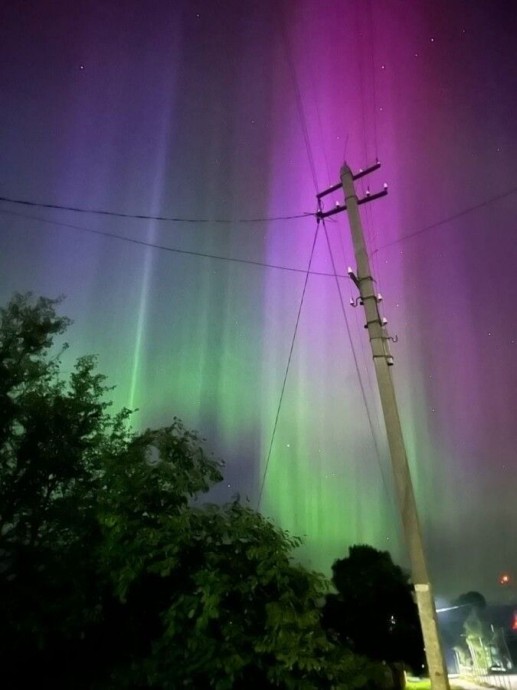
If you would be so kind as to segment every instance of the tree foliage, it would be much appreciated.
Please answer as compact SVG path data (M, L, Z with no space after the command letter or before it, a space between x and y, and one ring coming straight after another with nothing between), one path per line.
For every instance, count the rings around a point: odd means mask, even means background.
M205 452L202 442L175 418L168 427L136 435L129 430L127 409L115 414L110 411L109 390L92 357L80 357L68 379L62 375L54 340L67 329L69 322L56 314L56 301L17 295L0 314L0 601L2 613L0 660L5 688L28 687L30 673L55 688L206 688L359 688L373 683L375 667L330 642L320 624L320 602L326 587L324 579L293 562L290 554L298 542L257 513L237 502L222 506L203 504L199 497L221 479L222 464Z
M466 616L472 610L479 612L484 610L487 604L484 595L477 591L469 591L462 594L455 599L452 603L453 606L459 608L465 608Z
M334 633L342 643L349 645L351 649L372 659L387 662L403 662L416 672L421 672L424 661L423 642L416 605L413 599L411 586L408 575L398 566L394 564L389 553L380 551L368 545L350 546L348 557L334 562L332 581L338 593L328 595L325 607L324 621L326 628Z
M56 300L18 295L0 313L0 601L2 612L0 651L4 673L12 672L11 682L21 684L26 669L50 665L55 650L66 648L81 638L96 616L99 607L100 591L94 583L96 578L94 559L100 533L96 518L96 503L103 472L103 457L120 452L127 442L126 411L109 415L104 378L95 371L95 360L91 357L79 358L67 382L60 376L59 353L53 350L54 338L62 334L69 324L68 319L55 315Z

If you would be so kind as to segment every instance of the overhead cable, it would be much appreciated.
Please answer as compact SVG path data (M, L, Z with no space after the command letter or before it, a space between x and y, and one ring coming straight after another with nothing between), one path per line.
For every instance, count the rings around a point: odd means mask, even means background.
M203 224L207 223L228 224L238 224L268 222L294 220L309 217L313 217L314 213L307 212L300 214L283 216L256 218L241 218L235 219L209 218L201 218L158 216L143 214L133 214L100 209L96 209L33 201L2 196L0 196L0 202L9 203L19 205L78 213L99 215L123 218L165 222L182 223Z
M305 278L298 309L288 357L280 394L267 455L262 476L257 503L257 510L260 509L268 471L277 428L285 391L297 334L309 278L311 274L310 270L314 255L319 231L319 223L318 221L315 232Z
M62 227L82 232L105 237L141 246L176 254L228 262L238 263L258 267L306 274L307 270L302 268L278 265L254 260L231 257L190 250L186 250L136 239L110 232L93 229L48 219L4 210L0 208L0 214L14 216L19 218L33 220L58 227ZM333 273L317 271L310 271L310 275L335 278ZM348 275L341 274L337 277L349 279Z

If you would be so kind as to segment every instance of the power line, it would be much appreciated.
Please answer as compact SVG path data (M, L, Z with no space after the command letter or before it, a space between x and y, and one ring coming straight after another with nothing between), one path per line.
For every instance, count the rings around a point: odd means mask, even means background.
M285 45L285 53L293 84L297 109L305 145L308 162L316 194L318 189L318 184L316 170L300 87L298 82L295 64L293 59L291 47L285 24L282 8L280 6L278 14L281 34ZM257 511L260 508L275 437L291 362L303 305L309 278L319 230L319 221L318 219L315 232L299 306L286 367L274 423L257 502Z
M357 15L356 44L356 48L358 63L360 89L361 111L362 126L364 141L364 148L363 152L364 160L368 160L369 158L368 143L366 133L367 129L366 120L365 78L365 73L363 43L363 31L361 15Z
M384 487L388 498L391 496L387 482L381 463L381 458L376 436L374 431L372 418L367 400L365 388L362 379L357 356L353 342L350 327L346 313L341 287L338 280L339 276L336 271L335 259L327 229L325 219L323 219L323 226L332 266L338 293L342 315L344 319L352 353L355 368L368 421L370 431L375 448L375 452Z
M307 155L310 171L316 193L319 187L318 183L316 170L305 112L301 91L299 84L294 60L288 34L286 29L285 20L282 7L279 4L278 11L278 15L281 35L285 45L285 50L286 58L294 88L296 105L301 127Z
M309 278L311 274L310 270L314 255L319 229L319 221L318 221L315 232L305 278L293 333L286 367L285 371L275 418L270 442L259 492L257 504L257 512L260 508L261 502L270 461L281 409L291 362L305 296Z
M373 253L374 254L381 250L400 243L449 223L472 212L488 206L498 201L517 193L517 187L513 187L507 191L474 205L436 222L414 231L397 239L379 246Z
M301 268L277 265L259 261L229 257L190 250L185 250L131 238L106 231L97 230L76 225L43 218L0 209L0 214L13 216L25 219L34 220L59 227L63 227L87 233L101 236L149 248L151 248L172 253L208 259L254 266L258 267L306 274L307 270ZM310 275L334 278L334 274L325 272L311 271ZM349 278L346 274L338 277Z
M102 231L44 218L0 209L0 214L24 218L79 231L98 235L164 251L224 261L247 264L267 268L302 273L306 273L306 269L276 265L250 260L242 259L180 249L152 243L119 235L106 231ZM261 219L246 219L234 221L218 220L210 221L206 219L177 219L165 217L123 214L115 212L91 210L11 199L6 197L0 197L0 202L4 202L42 208L50 208L62 210L138 219L143 220L154 220L173 221L190 223L199 222L203 223L259 222ZM373 256L382 250L428 232L470 213L490 205L517 193L517 186L502 193L410 233L375 248L372 253ZM312 217L315 213L306 213L295 216L290 216L262 219L265 223L270 220L288 220ZM328 277L334 277L333 273L312 271L310 275L318 275ZM339 273L337 277L349 277Z
M374 114L373 118L374 136L375 158L379 159L378 150L377 125L377 106L376 83L376 72L375 41L375 29L374 18L372 8L372 0L368 0L367 6L369 29L369 39L368 41L370 53L370 64L372 75L373 99L373 110Z
M157 216L142 214L132 214L100 209L93 209L33 201L0 196L0 202L9 203L26 206L79 213L99 215L131 219L147 220L165 222L206 224L204 223L225 224L240 224L294 220L308 217L312 217L316 214L307 212L300 214L283 216L256 218L224 219L218 218L211 219L207 218L196 218Z

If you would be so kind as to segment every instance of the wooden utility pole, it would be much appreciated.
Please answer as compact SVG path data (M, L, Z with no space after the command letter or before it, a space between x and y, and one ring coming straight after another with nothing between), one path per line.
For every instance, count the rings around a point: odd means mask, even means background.
M405 539L410 559L412 579L415 589L416 599L422 630L432 690L449 690L449 682L438 630L437 617L425 554L415 497L409 469L395 392L391 375L392 357L389 350L389 337L379 311L379 297L376 292L363 232L358 206L385 194L387 190L358 200L353 180L381 167L378 163L371 168L354 175L346 163L341 170L341 183L318 195L318 201L326 194L342 186L346 204L326 213L320 210L317 215L321 219L343 210L347 211L358 273L349 273L358 288L365 315L388 440L399 508Z

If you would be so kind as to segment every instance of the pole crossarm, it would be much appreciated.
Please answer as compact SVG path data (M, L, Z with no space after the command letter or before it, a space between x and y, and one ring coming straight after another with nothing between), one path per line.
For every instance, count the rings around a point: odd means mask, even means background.
M318 220L322 220L323 219L341 212L347 210L347 204L337 204L335 208L325 212L321 210L318 210L315 215ZM370 202L387 195L388 190L386 185L383 190L374 194L367 193L366 196L358 200L356 204L361 205Z
M365 169L361 169L356 173L351 175L354 181L373 172L377 170L381 167L381 163L377 160L375 164ZM321 192L316 195L318 200L327 195L342 188L342 181Z

